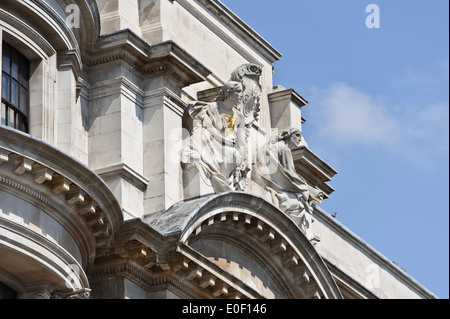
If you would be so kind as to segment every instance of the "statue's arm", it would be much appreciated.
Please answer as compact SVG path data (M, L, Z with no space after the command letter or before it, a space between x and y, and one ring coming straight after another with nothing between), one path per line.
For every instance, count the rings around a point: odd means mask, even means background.
M230 138L226 138L213 124L212 119L208 116L204 116L202 120L202 124L203 128L207 130L216 141L223 145L231 146L235 146L235 141L234 136L231 135Z

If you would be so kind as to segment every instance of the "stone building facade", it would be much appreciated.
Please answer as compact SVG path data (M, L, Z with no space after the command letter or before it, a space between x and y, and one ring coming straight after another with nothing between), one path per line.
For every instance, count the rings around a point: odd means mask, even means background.
M159 299L185 298L204 299L293 299L436 298L429 291L320 208L320 202L328 199L334 190L327 184L337 172L313 153L301 134L302 110L309 102L294 90L272 85L273 65L282 55L218 0L2 0L0 4L0 66L2 70L0 144L0 297L25 299L38 298Z

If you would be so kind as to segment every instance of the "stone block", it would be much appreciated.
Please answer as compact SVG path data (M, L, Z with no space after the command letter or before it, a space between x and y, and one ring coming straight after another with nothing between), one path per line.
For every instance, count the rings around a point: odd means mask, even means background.
M209 194L215 193L209 178L205 174L203 170L194 165L191 165L183 170L183 185L184 195L185 199L193 198Z

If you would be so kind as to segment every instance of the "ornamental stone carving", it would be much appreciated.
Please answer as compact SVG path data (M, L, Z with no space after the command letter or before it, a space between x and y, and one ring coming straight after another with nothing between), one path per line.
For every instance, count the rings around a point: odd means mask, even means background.
M248 144L249 130L258 118L259 112L261 89L259 83L259 77L262 72L261 67L251 64L247 64L240 67L233 72L231 78L221 89L217 98L210 103L198 102L187 109L185 115L190 133L187 145L183 148L181 161L185 172L184 177L188 187L198 187L197 195L209 193L203 189L210 187L210 192L221 193L234 190L246 190L251 167L248 158ZM196 186L192 184L196 181Z
M302 136L300 129L291 127L285 130L277 137L275 141L271 141L258 151L257 163L255 164L252 176L253 180L260 185L263 185L266 190L269 191L272 197L272 202L278 206L298 224L309 240L316 242L320 240L311 230L313 206L319 203L323 200L324 194L319 190L310 186L303 177L298 174L295 169L291 149L296 147L301 144Z
M220 90L217 98L210 102L198 102L186 109L185 122L190 134L187 144L183 147L181 160L184 173L186 197L194 197L214 193L218 194L231 191L247 191L250 178L270 194L272 202L287 214L298 224L309 240L316 242L320 239L311 230L313 206L322 201L324 194L319 190L310 186L303 177L298 174L295 169L291 149L299 146L302 140L302 135L300 129L291 127L282 132L276 139L257 149L256 163L249 160L249 141L250 131L254 123L258 121L260 110L261 90L259 79L262 73L261 67L253 64L245 64L236 69L231 75L230 79Z

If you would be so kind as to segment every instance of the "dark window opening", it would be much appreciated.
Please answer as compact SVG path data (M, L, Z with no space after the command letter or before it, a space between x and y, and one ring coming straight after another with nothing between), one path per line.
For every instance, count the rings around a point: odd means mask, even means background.
M2 43L2 62L1 95L0 118L0 124L15 128L21 131L28 132L29 97L29 88L30 62L21 53L5 42Z

